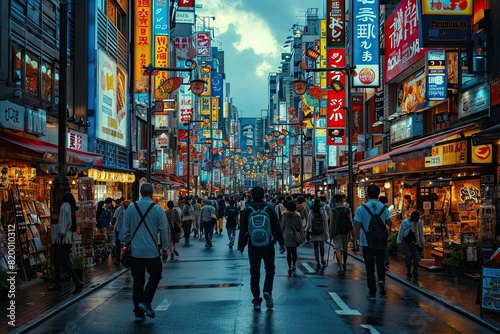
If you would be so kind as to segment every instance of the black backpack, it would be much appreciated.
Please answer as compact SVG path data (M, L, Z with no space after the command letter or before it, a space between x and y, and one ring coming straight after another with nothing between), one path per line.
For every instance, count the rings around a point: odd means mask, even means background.
M403 238L404 241L408 243L416 243L417 239L415 234L411 228L411 225L408 232ZM409 223L411 224L411 222Z
M323 216L320 211L320 213L314 213L311 226L311 233L314 235L319 235L324 233L324 221Z
M339 207L339 208L336 207L332 209L338 211L339 217L338 224L336 224L337 233L340 234L347 234L351 231L353 226L348 214L345 212L347 208L343 207Z
M381 217L382 214L386 208L385 204L379 213L373 213L364 203L363 206L368 213L369 213L371 217L368 230L366 231L361 223L361 226L366 235L367 242L369 247L375 249L386 249L388 242L388 231L384 222Z

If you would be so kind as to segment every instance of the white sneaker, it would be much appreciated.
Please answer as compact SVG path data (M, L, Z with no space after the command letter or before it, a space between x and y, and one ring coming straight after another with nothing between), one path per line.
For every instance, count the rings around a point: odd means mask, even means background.
M266 301L266 307L269 308L269 309L274 307L273 299L272 298L269 292L265 292L264 291L263 296Z

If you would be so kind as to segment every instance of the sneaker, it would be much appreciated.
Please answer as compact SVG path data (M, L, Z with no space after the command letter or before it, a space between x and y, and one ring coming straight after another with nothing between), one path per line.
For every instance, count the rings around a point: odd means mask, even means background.
M263 296L266 301L266 307L269 309L273 308L274 306L273 300L270 293L268 292L264 292Z
M253 308L256 311L260 311L261 309L261 307L262 299L260 298L256 299L254 299L252 300Z
M147 316L151 318L155 318L155 313L151 306L146 304L147 303L142 302L140 304L139 302L138 308L147 315Z
M337 271L337 274L340 276L345 276L345 270L340 269L340 270Z
M369 294L368 296L367 294L367 299L371 301L375 301L376 300L376 296L373 294Z
M175 250L172 252L176 255L174 256L179 256L179 253Z
M141 322L145 321L146 317L144 314L136 314L135 317L135 322Z
M292 268L290 268L287 272L289 276L291 276L293 271L292 272Z
M386 291L386 287L384 282L383 281L379 281L378 284L380 292L380 296L382 297L386 297L387 292Z
M294 273L296 269L295 265L290 268Z

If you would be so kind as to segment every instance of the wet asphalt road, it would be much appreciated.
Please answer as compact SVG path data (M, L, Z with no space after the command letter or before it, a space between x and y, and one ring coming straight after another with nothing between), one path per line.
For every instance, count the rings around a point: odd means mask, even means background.
M242 254L227 247L227 234L214 236L214 248L206 249L201 239L192 239L189 245L180 244L177 249L181 256L164 264L163 277L152 305L156 313L156 319L147 318L144 323L135 323L132 308L132 281L129 272L33 328L26 333L173 333L345 333L493 333L487 329L393 280L387 278L388 293L386 298L378 298L373 302L366 299L367 290L363 264L350 257L346 276L342 278L336 274L337 266L330 255L329 265L316 272L312 246L305 244L299 247L299 263L296 274L290 278L287 273L286 255L277 254L273 296L275 305L273 310L266 310L265 302L261 312L253 311L251 302L252 298L249 287L249 266L246 251Z

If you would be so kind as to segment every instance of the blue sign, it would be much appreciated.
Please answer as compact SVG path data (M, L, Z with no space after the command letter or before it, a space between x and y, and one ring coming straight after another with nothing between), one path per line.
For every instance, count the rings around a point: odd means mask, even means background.
M154 29L154 35L169 35L169 5L167 1L153 1L153 6L154 14L153 18L154 22L153 21Z
M426 73L427 73L426 80L427 81L426 88L426 98L430 101L441 101L447 98L447 59L445 50L427 50Z
M353 0L353 25L354 29L353 34L353 63L356 67L357 76L353 76L353 87L380 87L379 45L379 0Z
M422 28L423 46L467 46L471 43L472 19L472 15L433 15L427 14L422 16Z

